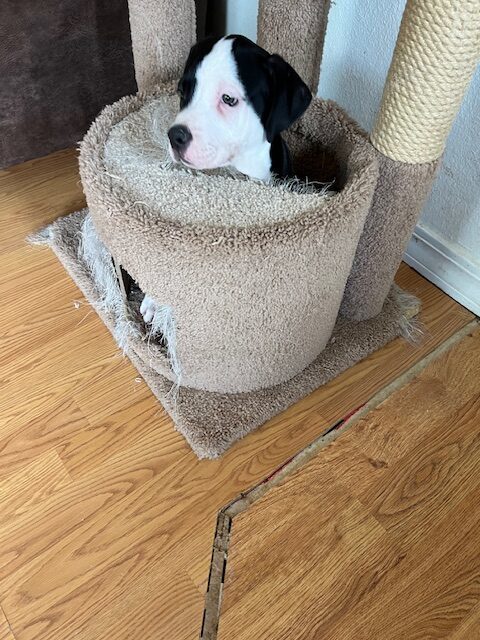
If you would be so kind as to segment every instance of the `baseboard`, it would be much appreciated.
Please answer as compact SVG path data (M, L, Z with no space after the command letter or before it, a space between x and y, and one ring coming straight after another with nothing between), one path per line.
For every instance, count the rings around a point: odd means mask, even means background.
M458 244L447 241L425 227L418 225L407 248L404 258L405 262L446 293L478 316L480 316L480 264L471 260L466 252Z

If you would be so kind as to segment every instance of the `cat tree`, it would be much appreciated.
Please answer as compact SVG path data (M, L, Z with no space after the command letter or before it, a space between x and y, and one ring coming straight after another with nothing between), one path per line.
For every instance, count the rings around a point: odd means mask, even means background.
M338 192L332 195L284 184L264 185L223 172L193 172L167 164L166 132L179 105L174 90L195 35L194 0L172 3L166 0L129 0L136 77L140 93L106 108L93 124L81 145L80 168L88 209L53 223L45 236L199 457L215 457L251 430L401 333L413 302L393 285L394 276L432 183L447 135L479 56L480 3L461 0L408 0L378 117L370 138L335 103L317 98L287 134L296 172L307 174L326 150L336 160ZM258 44L285 57L316 92L329 1L259 0ZM154 324L156 338L140 320L138 294L125 301L109 256L125 268L144 291L160 304ZM301 39L291 38L292 30L303 35Z

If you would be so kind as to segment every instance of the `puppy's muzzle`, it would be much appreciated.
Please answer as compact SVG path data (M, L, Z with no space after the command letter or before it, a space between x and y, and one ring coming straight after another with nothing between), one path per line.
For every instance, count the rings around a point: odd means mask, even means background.
M185 151L189 144L192 139L192 135L189 129L184 125L174 125L169 129L168 133L168 137L173 150L181 155Z

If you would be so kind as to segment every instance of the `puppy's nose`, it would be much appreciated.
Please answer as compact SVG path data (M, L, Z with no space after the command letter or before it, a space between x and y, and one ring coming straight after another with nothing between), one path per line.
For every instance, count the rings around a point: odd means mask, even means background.
M189 143L192 139L192 135L190 131L187 126L181 125L174 125L169 129L168 134L169 139L173 149L180 151L184 150Z

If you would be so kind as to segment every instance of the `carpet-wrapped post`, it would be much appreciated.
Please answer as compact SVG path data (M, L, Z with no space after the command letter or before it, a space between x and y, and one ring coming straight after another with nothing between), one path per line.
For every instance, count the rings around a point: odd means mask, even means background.
M380 175L371 210L368 216L345 292L341 312L345 317L361 320L374 316L380 312L432 184L452 123L480 56L480 0L408 0L386 84L379 114L371 138L378 155Z
M196 39L196 28L195 5L194 0L183 0L177 3L166 0L129 0L129 11L136 80L139 91L147 91L160 83L167 82L180 76L190 49Z
M271 53L278 53L289 62L310 88L313 94L317 93L324 40L330 4L330 0L299 0L292 2L288 0L260 0L258 18L258 44Z

